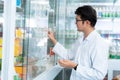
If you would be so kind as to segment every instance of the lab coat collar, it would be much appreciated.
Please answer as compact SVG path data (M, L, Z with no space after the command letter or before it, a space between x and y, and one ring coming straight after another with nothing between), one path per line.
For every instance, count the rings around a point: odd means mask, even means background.
M93 39L95 35L97 32L95 30L91 32L91 33L84 39L88 41Z

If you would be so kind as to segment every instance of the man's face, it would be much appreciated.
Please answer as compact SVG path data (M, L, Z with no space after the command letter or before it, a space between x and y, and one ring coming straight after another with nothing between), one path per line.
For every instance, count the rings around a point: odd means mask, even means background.
M80 31L84 31L85 23L86 22L82 20L79 15L76 15L76 22L77 30Z

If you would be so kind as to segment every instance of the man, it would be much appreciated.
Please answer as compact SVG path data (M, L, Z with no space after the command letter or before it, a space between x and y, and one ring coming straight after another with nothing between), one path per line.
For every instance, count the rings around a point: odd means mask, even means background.
M108 55L108 50L109 46L108 45L105 41L95 30L95 28L94 28L97 21L97 17L95 9L88 5L84 5L76 9L75 13L76 15L76 23L77 29L79 32L83 32L83 37L78 38L78 39L75 43L70 50L71 51L67 51L55 38L53 33L52 32L48 32L48 36L51 40L55 46L54 45L53 52L57 54L63 58L63 60L59 60L59 64L63 67L70 68L72 68L72 72L71 75L70 80L103 80L103 79L107 73ZM73 61L70 60L73 59Z

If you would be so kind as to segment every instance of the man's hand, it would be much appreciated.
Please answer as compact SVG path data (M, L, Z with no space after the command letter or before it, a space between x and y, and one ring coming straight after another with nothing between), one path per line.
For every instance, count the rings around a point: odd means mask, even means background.
M57 42L57 40L56 40L53 32L48 31L48 36L53 43L55 45Z
M63 67L68 68L74 68L77 64L75 62L68 60L59 60L59 64Z

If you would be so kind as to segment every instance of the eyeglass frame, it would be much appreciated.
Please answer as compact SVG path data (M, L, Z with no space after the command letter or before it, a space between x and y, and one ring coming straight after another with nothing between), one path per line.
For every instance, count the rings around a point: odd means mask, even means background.
M77 20L76 18L76 21L75 19L76 23L80 21L86 21L84 20Z

